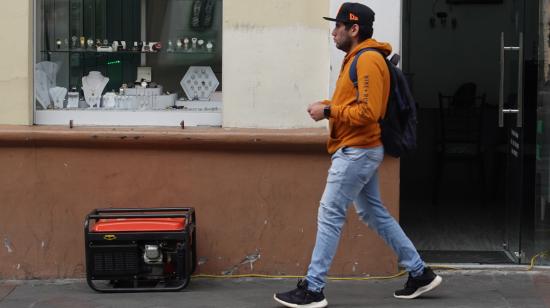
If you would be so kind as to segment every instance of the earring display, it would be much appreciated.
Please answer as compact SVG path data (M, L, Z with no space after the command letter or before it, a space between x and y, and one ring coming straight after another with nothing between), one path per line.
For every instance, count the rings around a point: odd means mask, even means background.
M186 73L182 79L180 84L189 100L209 100L211 96L215 91L219 84L219 82L214 73L211 67L207 66L191 66Z
M66 108L78 108L79 106L80 96L78 91L76 87L72 87L70 92L68 92L67 97L67 104Z

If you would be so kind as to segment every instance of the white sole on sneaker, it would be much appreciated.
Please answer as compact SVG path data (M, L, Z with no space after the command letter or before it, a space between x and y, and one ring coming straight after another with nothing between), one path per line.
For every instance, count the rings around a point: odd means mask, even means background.
M395 294L394 295L395 298L404 299L413 299L425 293L434 289L441 284L442 280L441 276L436 276L433 281L429 284L423 287L417 289L413 294L406 296L405 295L399 296Z
M297 308L323 308L328 306L328 303L326 299L321 300L323 301L308 304L304 305L300 305L296 304L288 303L277 298L275 294L273 297L275 301L286 307Z

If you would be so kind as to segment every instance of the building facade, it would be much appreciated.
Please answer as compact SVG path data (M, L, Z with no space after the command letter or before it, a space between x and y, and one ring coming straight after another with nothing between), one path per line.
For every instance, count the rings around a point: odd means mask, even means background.
M330 97L344 55L332 46L331 25L320 17L335 14L342 0L305 1L195 0L32 0L6 3L0 17L2 41L10 43L1 52L0 62L2 99L0 103L0 200L0 233L4 244L0 252L0 278L51 278L80 277L84 274L83 219L93 208L114 207L194 206L197 211L199 273L304 274L315 238L317 209L330 161L325 149L326 123L313 123L305 111L308 104ZM376 12L375 39L390 42L403 59L401 67L409 77L419 109L419 148L416 154L401 160L386 157L380 171L383 199L429 262L524 263L548 248L549 229L547 100L548 0L450 0L433 2L361 0ZM383 242L350 212L331 275L391 274L397 270L397 260ZM468 135L467 141L447 138L452 123L459 123L457 130ZM93 91L92 76L104 81L99 94ZM474 84L473 92L459 89L465 84Z

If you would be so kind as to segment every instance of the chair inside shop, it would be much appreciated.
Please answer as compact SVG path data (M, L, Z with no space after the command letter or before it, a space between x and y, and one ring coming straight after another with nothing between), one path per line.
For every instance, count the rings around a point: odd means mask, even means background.
M438 203L439 194L441 183L445 170L445 165L452 161L456 161L470 164L476 164L480 173L481 184L482 188L485 175L483 160L483 146L481 141L482 137L483 115L486 103L486 94L477 94L477 85L471 81L460 85L453 95L446 95L440 92L438 95L439 101L439 110L438 114L439 118L436 146L436 161L434 181L433 200L434 205ZM453 175L445 174L446 178Z

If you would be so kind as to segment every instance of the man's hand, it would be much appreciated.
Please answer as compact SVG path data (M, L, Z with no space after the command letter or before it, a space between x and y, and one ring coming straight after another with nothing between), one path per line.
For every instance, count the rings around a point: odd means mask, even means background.
M324 107L328 106L322 103L324 102L315 102L317 103L310 104L308 107L307 111L312 119L316 121L320 121L320 120L324 119Z

